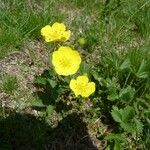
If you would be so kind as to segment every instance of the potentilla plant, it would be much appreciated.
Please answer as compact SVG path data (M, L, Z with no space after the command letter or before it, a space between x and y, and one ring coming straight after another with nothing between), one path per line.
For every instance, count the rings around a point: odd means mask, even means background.
M54 69L57 74L61 76L70 76L75 74L79 70L81 62L81 57L80 53L76 50L75 50L68 46L60 46L59 48L52 53L52 59L51 61ZM53 26L47 25L41 29L41 34L44 38L46 42L64 42L70 39L71 33L71 31L70 30L66 30L66 26L62 23L59 23L57 22L52 25ZM73 79L71 79L70 84L70 88L74 93L76 97L80 95L80 96L85 97L89 97L95 90L95 83L93 82L89 82L88 75L81 75L77 77L77 80Z
M42 35L45 42L49 44L53 44L53 48L51 52L50 51L49 62L49 67L47 71L47 73L40 77L36 77L35 83L42 86L43 89L44 87L44 93L48 93L49 95L49 99L45 105L42 101L41 106L45 106L47 110L47 115L49 116L52 112L57 102L61 99L61 95L67 95L69 92L73 98L79 100L81 103L82 99L86 99L94 93L96 88L95 83L90 81L89 76L87 72L81 71L82 60L81 55L78 50L77 50L71 45L72 46L66 45L65 41L69 41L69 40L71 36L71 32L70 30L66 30L66 26L62 23L55 22L52 26L48 25L47 25L41 29L41 35ZM40 104L33 104L39 106Z

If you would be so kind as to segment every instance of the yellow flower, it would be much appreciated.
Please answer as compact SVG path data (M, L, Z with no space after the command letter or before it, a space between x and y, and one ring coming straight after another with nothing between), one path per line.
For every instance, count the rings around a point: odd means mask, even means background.
M73 78L70 82L70 87L72 91L73 91L76 96L81 95L83 97L89 97L93 92L94 94L95 88L95 83L93 82L89 82L89 80L87 76L83 75L84 76L78 76L76 80L74 79Z
M56 72L60 75L68 76L69 75L75 74L78 70L80 66L81 60L81 58L78 52L74 50L73 51L70 47L66 46L61 46L58 50L53 52L52 57L52 63L54 67Z
M64 24L63 23L59 23L57 22L52 25L53 26L47 25L41 29L41 35L44 36L46 42L59 41L65 41L69 40L71 34L70 30L66 31L66 28Z

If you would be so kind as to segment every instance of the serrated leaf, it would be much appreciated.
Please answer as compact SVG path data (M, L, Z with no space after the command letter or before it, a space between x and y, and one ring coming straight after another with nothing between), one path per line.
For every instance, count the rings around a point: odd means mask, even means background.
M106 136L105 137L106 140L113 140L126 143L126 140L121 134L117 134L111 133Z
M121 114L123 123L124 122L129 122L131 118L132 119L134 116L134 109L132 107L128 106L123 109L121 109Z
M118 108L114 106L112 112L111 110L111 114L113 118L116 122L120 122L121 124L122 120L122 117L120 113Z
M142 122L139 120L135 118L134 117L135 126L136 124L137 133L140 134L143 132L143 126L144 126Z
M118 108L114 106L112 112L111 110L111 114L113 118L116 122L128 124L126 123L130 121L130 119L132 119L134 115L134 109L132 107L128 106L123 109L118 109Z
M119 69L122 70L127 69L125 68L130 68L131 63L129 58L128 58L126 59L125 59L123 63L120 65Z
M126 132L131 133L135 131L135 128L133 124L132 123L128 123L122 122L120 125Z

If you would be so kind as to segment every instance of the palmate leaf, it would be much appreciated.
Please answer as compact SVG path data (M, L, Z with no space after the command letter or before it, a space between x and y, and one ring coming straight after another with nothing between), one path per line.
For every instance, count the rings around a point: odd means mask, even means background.
M122 123L120 122L125 122L129 121L129 119L133 118L134 114L134 109L132 107L128 106L123 109L118 109L118 108L114 106L112 111L111 114L114 120L117 122Z
M112 111L111 114L113 118L116 122L120 123L120 126L126 131L130 133L130 132L134 132L135 128L135 124L134 123L130 123L130 120L133 119L133 118L135 114L134 109L132 107L128 106L123 109L118 109L118 108L114 106Z

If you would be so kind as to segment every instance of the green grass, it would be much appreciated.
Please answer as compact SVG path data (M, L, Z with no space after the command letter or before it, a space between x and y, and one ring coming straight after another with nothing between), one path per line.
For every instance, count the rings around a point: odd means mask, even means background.
M18 86L18 81L16 77L11 75L5 75L2 80L2 85L1 89L5 92L9 94L12 94L13 91L17 90Z
M128 45L132 44L133 40L137 42L144 39L145 41L149 39L150 31L150 21L149 2L145 0L123 0L101 1L94 0L96 1L73 0L69 1L67 0L63 1L61 0L57 1L50 0L52 1L45 0L42 2L38 0L21 1L17 0L10 1L6 0L1 0L2 5L0 7L0 18L1 22L0 29L0 54L1 58L7 55L11 51L18 49L21 49L24 40L29 39L41 39L40 33L40 29L45 25L56 21L63 22L67 21L70 27L70 29L76 33L76 38L82 36L86 38L88 42L89 49L93 49L92 45L100 46L104 49L106 46L111 49L117 46L125 45L126 49Z
M41 38L40 35L40 30L44 25L57 21L62 21L62 15L57 13L54 3L54 1L42 1L42 2L38 0L28 1L12 0L14 1L5 0L1 0L2 5L0 7L0 18L1 22L0 29L0 55L1 57L5 56L11 51L18 49L20 49L23 43L23 41L29 38L34 39L32 38L37 39Z

